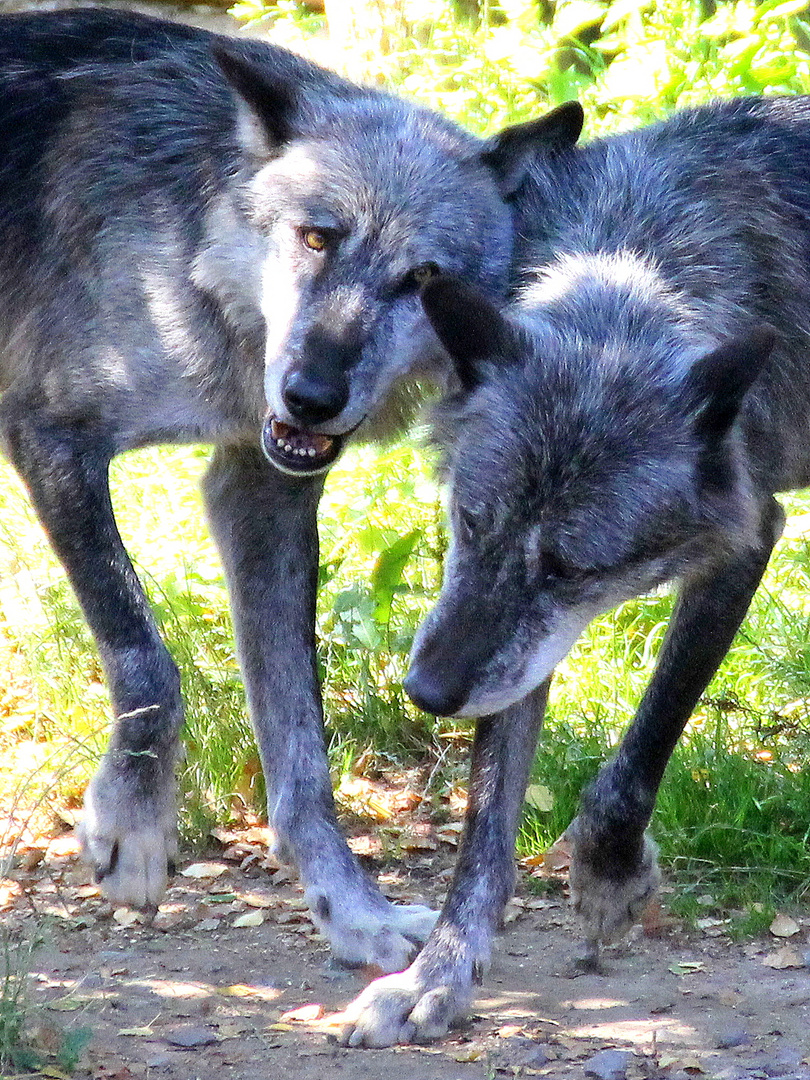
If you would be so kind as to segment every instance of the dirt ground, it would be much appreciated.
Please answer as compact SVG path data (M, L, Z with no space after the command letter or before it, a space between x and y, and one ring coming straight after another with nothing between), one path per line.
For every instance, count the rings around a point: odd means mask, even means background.
M357 1080L492 1080L495 1076L598 1077L633 1080L644 1077L783 1078L810 1080L810 919L785 920L765 939L733 944L720 921L708 918L688 931L666 916L653 919L650 934L638 929L625 944L605 951L605 974L570 976L578 929L563 892L544 899L529 892L526 871L469 1024L434 1046L350 1051L337 1046L333 1014L357 994L373 973L336 970L304 914L300 891L287 872L264 858L263 829L220 834L217 851L182 868L152 925L143 925L127 910L110 911L76 857L76 844L71 832L19 849L12 877L0 884L0 919L20 937L41 940L30 967L30 1029L35 1044L51 1064L41 1074L61 1078L58 1050L80 1028L88 1039L74 1077L113 1080L144 1077L211 1080L323 1080L325 1076ZM407 851L403 860L366 859L392 898L439 904L454 861L452 833L421 829L421 849Z

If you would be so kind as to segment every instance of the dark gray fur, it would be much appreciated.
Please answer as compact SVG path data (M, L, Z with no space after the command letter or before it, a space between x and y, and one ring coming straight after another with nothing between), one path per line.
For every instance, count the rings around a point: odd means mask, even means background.
M432 113L376 91L358 88L279 48L128 14L96 10L0 17L0 429L3 447L23 478L96 638L110 687L115 723L108 751L87 792L82 830L84 852L111 901L147 907L159 903L175 851L174 774L182 712L178 672L160 637L114 521L107 483L108 462L122 450L155 442L203 441L216 446L204 490L211 526L225 566L248 701L267 781L270 819L278 851L297 865L315 920L341 960L399 970L434 923L433 912L390 905L352 856L337 826L325 750L314 651L314 619L318 556L316 513L324 473L348 436L370 437L402 426L411 411L416 374L442 382L449 368L418 302L418 283L437 270L461 274L495 298L506 290L511 244L507 142L483 144Z
M651 682L618 753L587 791L568 833L573 845L571 895L585 922L586 961L633 922L659 882L654 846L645 833L668 758L703 690L719 665L750 603L784 520L773 494L810 482L810 393L807 372L810 337L810 98L736 100L682 113L659 125L564 151L533 166L515 198L520 296L504 313L462 282L436 279L423 292L427 313L456 366L462 389L439 406L434 425L448 488L452 538L441 597L417 635L405 687L428 712L478 717L479 739L515 740L483 783L473 769L471 806L499 788L524 785L534 748L524 719L555 667L593 616L666 581L678 581L678 600ZM516 816L509 803L488 822L494 833L483 840L474 808L449 898L435 930L409 970L374 984L357 1003L348 1040L372 1044L442 1032L466 1008L474 965L485 960L509 882Z

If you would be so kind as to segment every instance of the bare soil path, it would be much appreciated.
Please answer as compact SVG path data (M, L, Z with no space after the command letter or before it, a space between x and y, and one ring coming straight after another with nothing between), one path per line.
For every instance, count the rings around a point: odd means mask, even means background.
M149 1078L220 1080L319 1080L333 1076L354 1080L490 1080L497 1076L651 1078L741 1080L769 1077L810 1080L810 920L798 921L789 938L732 943L721 924L688 931L669 920L651 936L638 930L626 944L605 951L606 974L570 977L577 929L564 895L542 900L521 889L468 1025L435 1046L347 1051L337 1045L330 1015L348 1003L374 973L337 971L304 914L300 891L287 872L264 860L260 829L224 835L218 852L184 867L151 926L136 922L127 910L109 911L76 858L76 843L70 833L20 849L11 879L0 885L0 918L22 938L42 941L31 962L30 995L33 1040L55 1067L43 1074L60 1077L57 1052L67 1033L85 1028L90 1039L73 1076L98 1080ZM401 863L369 862L392 898L438 904L455 856L450 845L438 843L436 850L408 855L408 870Z

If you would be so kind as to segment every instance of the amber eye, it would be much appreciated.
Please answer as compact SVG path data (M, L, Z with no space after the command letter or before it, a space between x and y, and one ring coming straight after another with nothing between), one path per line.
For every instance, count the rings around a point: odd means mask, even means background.
M409 273L409 278L413 285L420 288L440 273L439 267L434 262L427 262L413 268Z
M327 236L321 230L315 229L304 229L301 235L304 246L313 251L318 252L324 251L327 246Z

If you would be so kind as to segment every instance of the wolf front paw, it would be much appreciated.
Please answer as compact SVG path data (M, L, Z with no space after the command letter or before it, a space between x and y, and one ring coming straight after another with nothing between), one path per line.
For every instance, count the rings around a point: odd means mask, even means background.
M472 996L471 981L460 984L443 980L440 974L429 977L421 976L413 967L403 972L385 976L371 983L348 1007L343 1014L344 1023L339 1040L344 1046L378 1048L401 1044L429 1042L441 1037L468 1015Z
M90 865L105 897L113 904L141 908L155 907L163 897L177 854L177 841L173 776L144 787L143 776L117 766L106 757L85 794L83 818L78 830L84 861Z
M609 943L618 939L636 923L660 884L661 875L657 860L657 846L648 834L644 833L638 856L627 873L617 875L606 873L600 862L598 870L592 857L593 847L582 843L578 836L576 818L564 835L572 842L572 853L569 877L571 900L574 908L584 921L584 941Z
M320 932L329 942L334 956L340 963L356 967L370 965L389 973L402 971L411 961L430 933L438 918L438 913L420 905L393 905L383 898L364 895L354 896L348 892L338 896L321 888L309 888L305 894L314 921Z

